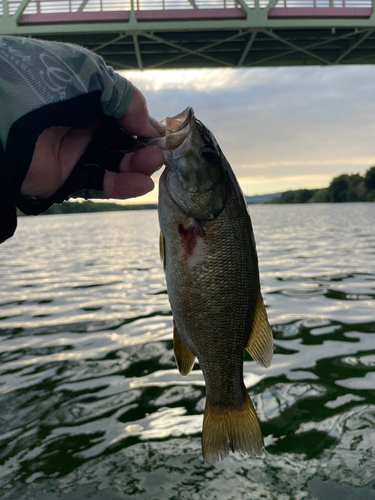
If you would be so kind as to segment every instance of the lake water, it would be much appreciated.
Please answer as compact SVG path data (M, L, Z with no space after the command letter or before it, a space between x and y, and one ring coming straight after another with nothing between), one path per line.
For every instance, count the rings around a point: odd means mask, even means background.
M343 204L250 206L257 244L263 293L275 339L275 354L271 369L260 368L245 354L245 383L255 404L265 438L266 452L261 459L233 455L215 465L206 465L201 458L200 436L205 393L202 375L197 364L190 376L182 378L175 367L172 345L172 319L158 252L157 211L64 215L20 219L16 236L0 247L0 498L4 500L118 500L122 499L167 500L248 500L267 499L370 500L375 496L375 204Z

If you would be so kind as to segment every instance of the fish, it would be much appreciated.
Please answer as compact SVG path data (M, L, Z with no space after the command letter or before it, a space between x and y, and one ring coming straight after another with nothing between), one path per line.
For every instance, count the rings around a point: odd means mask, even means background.
M160 227L160 252L165 273L168 295L173 317L173 348L178 369L183 376L189 375L197 357L205 380L206 396L202 433L202 452L205 462L212 464L223 459L231 452L238 451L251 456L260 456L264 450L264 441L254 406L244 384L243 375L243 353L245 349L260 366L269 367L273 353L273 338L261 292L257 253L251 221L243 194L233 171L210 130L196 117L192 107L187 107L181 114L161 120L167 131L161 138L148 140L146 144L154 144L163 150L165 168L159 180L158 214Z

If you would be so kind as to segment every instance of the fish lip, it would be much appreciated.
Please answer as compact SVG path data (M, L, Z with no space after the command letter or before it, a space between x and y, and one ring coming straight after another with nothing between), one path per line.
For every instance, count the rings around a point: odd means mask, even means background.
M160 122L165 126L165 131L163 135L155 138L139 137L138 138L142 145L146 146L165 140L167 136L174 135L181 135L181 132L188 128L190 129L194 125L196 121L195 114L193 107L189 106L183 111L174 117L168 117L164 119ZM184 132L185 135L188 135L188 132ZM164 149L162 147L158 146L160 149Z
M142 145L143 146L145 147L151 144L149 143L153 140L148 138L143 137L139 137L138 135L137 139Z
M192 125L189 123L179 130L175 132L168 133L162 137L149 139L148 138L138 137L139 142L145 147L153 145L157 146L163 152L164 156L164 164L166 168L171 172L176 172L178 169L178 161L180 158L184 158L184 150L186 146L186 140L188 137L190 130L186 130L188 126L190 129ZM174 149L169 148L166 142L169 136L182 136L183 139L180 145Z
M195 115L193 107L189 106L186 109L174 117L168 117L163 121L166 128L166 135L179 133L180 132L192 124L193 118ZM174 129L175 122L181 117L180 124Z

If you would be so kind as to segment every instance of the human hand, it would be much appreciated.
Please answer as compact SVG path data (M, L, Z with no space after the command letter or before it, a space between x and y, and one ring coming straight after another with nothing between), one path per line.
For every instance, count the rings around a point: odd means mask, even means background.
M81 130L70 127L52 127L44 130L40 135L36 143L34 152L30 167L21 187L21 195L34 197L42 201L48 199L61 188L94 137L99 125L98 120L88 128ZM134 152L126 154L122 159L119 166L119 173L106 171L103 180L103 194L108 198L124 199L141 196L153 189L154 183L150 177L163 163L163 152L155 146L148 146L143 148L139 148ZM158 137L164 133L164 127L149 115L144 95L134 86L132 96L124 115L116 122L128 134L146 137Z

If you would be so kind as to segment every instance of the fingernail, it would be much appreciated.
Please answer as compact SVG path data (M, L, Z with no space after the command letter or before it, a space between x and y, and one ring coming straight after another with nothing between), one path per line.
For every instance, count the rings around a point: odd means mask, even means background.
M160 122L150 115L149 116L149 122L150 124L159 134L161 136L165 135L166 131L165 127Z

